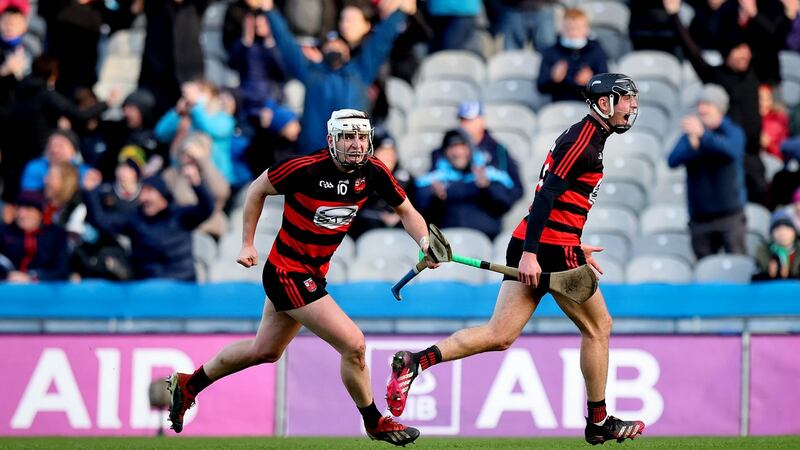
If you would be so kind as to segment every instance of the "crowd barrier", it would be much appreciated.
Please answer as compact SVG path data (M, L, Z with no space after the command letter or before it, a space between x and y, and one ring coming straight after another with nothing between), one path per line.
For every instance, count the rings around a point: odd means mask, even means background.
M719 336L616 336L612 340L607 401L610 410L622 417L643 419L648 425L648 435L767 435L800 433L800 418L795 412L800 396L796 386L800 377L799 336L745 335ZM166 424L163 413L149 409L147 389L152 379L160 379L173 370L189 371L215 353L224 344L242 336L220 335L103 336L1 335L0 340L0 370L4 375L3 394L0 398L0 435L145 435ZM460 361L442 364L424 372L414 384L403 420L430 435L491 436L580 436L584 425L584 389L579 366L580 339L575 336L523 336L507 352L482 354ZM279 365L261 365L214 384L202 394L186 422L185 435L363 435L360 418L339 380L338 354L316 337L299 335L289 347ZM442 336L386 336L368 336L367 355L376 401L381 406L390 357L397 349L423 349Z

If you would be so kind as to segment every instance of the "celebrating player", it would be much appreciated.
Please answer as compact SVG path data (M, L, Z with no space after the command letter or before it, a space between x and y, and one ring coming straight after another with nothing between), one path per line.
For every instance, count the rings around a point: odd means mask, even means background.
M499 292L493 316L487 324L458 331L435 345L418 353L400 351L393 357L391 378L387 388L387 399L390 411L396 416L403 414L409 387L420 371L440 362L456 360L487 351L504 351L512 345L535 310L546 290L546 283L539 284L542 271L552 272L567 270L586 263L603 273L590 254L603 249L581 244L580 237L589 211L595 200L602 178L602 154L605 142L612 132L623 133L632 127L638 113L638 89L630 78L621 74L604 73L593 76L584 89L590 114L558 136L542 167L530 213L516 228L507 247L507 265L520 268L518 279L506 276ZM589 443L596 444L615 439L621 442L626 438L632 439L643 432L645 425L640 421L624 421L606 414L605 395L608 365L608 344L612 322L601 293L598 289L593 296L583 304L578 304L558 294L553 294L558 305L581 331L580 364L587 390L588 413L585 437Z
M371 390L369 371L365 363L365 343L363 333L327 293L325 277L332 255L343 239L357 212L372 191L376 191L399 215L406 230L419 244L423 251L428 252L428 233L425 221L406 198L406 194L383 163L373 156L373 130L367 114L356 110L346 109L333 112L327 124L328 147L306 156L292 158L274 165L258 177L249 187L245 203L242 247L237 262L247 268L258 264L258 253L253 243L255 230L267 195L285 195L283 223L263 269L263 286L268 298L263 309L262 318L255 338L229 344L192 374L175 373L168 380L172 396L170 415L173 429L179 433L183 427L183 417L201 391L220 378L254 365L276 362L302 325L330 344L341 356L340 371L343 383L359 410L370 438L404 446L418 438L419 430L396 423L390 416L383 417L375 405Z

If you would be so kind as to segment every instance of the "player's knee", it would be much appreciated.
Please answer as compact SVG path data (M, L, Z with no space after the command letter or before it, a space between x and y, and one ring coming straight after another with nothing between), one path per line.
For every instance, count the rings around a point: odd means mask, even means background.
M511 347L515 341L518 336L518 334L510 333L506 330L503 331L497 330L491 333L490 347L489 350L492 351L504 351Z
M355 364L362 368L366 366L365 357L366 346L363 334L359 334L348 342L341 353L343 359L352 364Z
M606 313L598 317L593 318L590 324L582 330L583 334L591 339L596 340L607 341L610 337L613 322L611 316L607 313Z
M269 349L262 350L260 349L254 349L252 355L253 362L256 364L273 363L277 362L280 358L282 356L282 352L276 351Z

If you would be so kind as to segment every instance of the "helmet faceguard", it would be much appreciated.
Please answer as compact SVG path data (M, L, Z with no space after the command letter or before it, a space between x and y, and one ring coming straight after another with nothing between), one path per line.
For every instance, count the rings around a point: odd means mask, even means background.
M637 87L631 78L621 74L604 73L596 75L588 82L584 94L588 105L607 123L611 130L621 135L632 127L638 116L638 100L639 92ZM630 108L632 109L624 114L625 123L613 125L609 122L615 113L615 108L623 96L632 96L637 106ZM604 114L596 102L603 97L609 98L609 112Z
M331 138L328 143L328 150L333 159L346 170L354 170L364 166L374 153L373 142L374 130L371 125L368 115L364 112L352 109L344 109L333 112L327 124L328 134ZM343 138L359 139L363 137L367 138L367 151L361 154L361 144L355 152L348 148L339 149L336 144ZM352 158L358 158L354 162Z

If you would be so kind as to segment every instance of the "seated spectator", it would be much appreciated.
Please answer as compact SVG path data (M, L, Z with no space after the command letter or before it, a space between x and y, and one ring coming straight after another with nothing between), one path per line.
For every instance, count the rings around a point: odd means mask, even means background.
M756 260L758 264L759 273L754 276L754 280L795 279L800 279L800 242L797 238L797 230L788 217L780 217L773 221L770 228L771 240L759 249L756 256Z
M211 159L219 171L223 174L230 184L235 183L231 153L231 140L233 136L235 124L235 118L225 109L217 88L207 80L198 80L189 82L183 84L183 95L179 100L176 107L172 109L157 122L155 129L155 135L158 140L175 146L186 132L193 131L203 132L212 138Z
M762 85L759 89L759 112L762 118L761 143L761 150L774 157L782 160L783 156L780 150L781 146L788 136L789 128L789 117L785 110L774 102L774 92L772 87L768 85Z
M261 110L256 125L257 130L245 157L251 172L255 174L260 174L276 162L296 154L297 148L297 143L301 130L300 122L296 114L290 109L272 102L267 102Z
M72 163L62 162L50 166L45 178L44 187L45 207L43 221L45 225L55 224L74 236L82 236L86 231L85 220L86 212L80 193L80 183L78 170Z
M349 235L355 239L367 231L378 228L396 228L401 226L400 217L377 193L373 193L366 200L348 231ZM415 205L415 178L399 164L398 153L394 139L387 135L374 137L375 145L374 156L383 162L392 173L398 183L405 191L410 202Z
M196 280L192 251L192 241L191 232L211 216L214 206L214 200L202 184L199 172L195 166L185 166L184 173L191 181L192 188L199 201L196 205L180 207L173 205L173 197L163 178L159 176L154 176L144 179L139 197L139 209L129 213L114 213L103 208L95 185L86 184L84 197L88 213L87 218L90 223L100 230L116 235L120 234L129 237L131 242L131 262L134 279L168 278L177 280L192 281Z
M558 3L553 0L502 0L503 6L500 19L499 31L503 36L504 50L519 50L524 48L527 42L532 42L534 49L540 53L554 44L556 36L555 23L555 13L554 6Z
M22 283L29 283L38 281L65 280L68 276L68 263L67 236L64 230L58 226L42 224L44 200L38 192L25 191L17 198L14 222L9 225L0 223L0 280Z
M141 188L141 179L145 165L145 153L141 148L131 145L123 148L119 154L114 174L113 182L104 183L97 188L103 207L112 212L127 214L135 210L138 206L138 198Z
M605 52L597 40L589 39L590 33L590 26L589 19L585 12L579 9L571 8L565 11L558 42L554 45L544 50L542 57L537 85L541 93L551 95L553 101L573 100L584 101L583 89L594 74L608 72L607 57Z
M101 142L102 146L97 167L101 172L104 178L112 178L122 155L121 151L128 146L134 146L143 152L141 156L146 163L155 155L165 159L168 155L167 145L158 143L153 128L155 122L154 111L156 101L152 93L144 89L137 89L128 95L122 103L123 119L103 121L100 124L99 131L102 138Z
M303 116L301 120L301 131L297 146L301 152L307 153L327 146L325 125L332 111L346 107L367 111L369 105L368 88L376 78L381 64L387 59L393 43L403 26L407 15L416 12L416 0L397 0L389 3L397 6L375 29L370 38L361 44L359 52L352 58L347 44L341 39L328 40L323 45L324 62L315 63L306 59L279 11L269 6L267 16L274 36L289 74L304 84L306 89Z
M425 211L431 221L438 223L443 227L466 227L478 230L486 234L490 239L494 239L501 230L501 218L514 204L513 191L513 182L508 173L487 165L481 152L473 151L469 137L461 130L451 130L446 133L443 140L444 158L440 159L432 171L420 177L417 181L418 204L421 210Z
M78 149L78 138L74 133L68 130L56 130L50 134L45 149L44 156L31 161L26 165L22 175L21 186L21 190L42 190L44 187L44 179L51 165L63 163L69 163L75 165L79 170L82 180L89 171L94 170L81 162Z
M512 156L504 145L496 141L487 128L482 103L475 101L465 101L460 104L458 111L458 117L461 128L470 139L471 144L474 150L481 152L486 165L494 167L509 174L513 183L513 202L519 200L524 194L523 184L520 178L517 161ZM438 160L444 156L443 149L439 148L432 153L431 167L436 167Z
M227 229L227 218L223 212L223 208L230 195L230 185L210 160L211 142L207 136L201 133L190 133L175 147L172 165L164 171L163 178L174 197L176 205L181 206L197 205L198 198L193 189L190 177L186 175L187 167L200 174L203 184L208 187L215 201L214 213L204 222L197 229L219 239Z
M693 250L698 259L717 253L721 250L735 254L746 254L745 238L746 232L746 220L744 209L746 202L743 167L744 147L744 135L742 129L725 116L729 99L724 89L715 85L706 85L699 96L696 115L687 116L681 122L684 133L668 157L668 164L672 168L684 165L687 171L687 194L690 221L689 225Z

